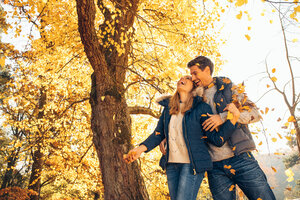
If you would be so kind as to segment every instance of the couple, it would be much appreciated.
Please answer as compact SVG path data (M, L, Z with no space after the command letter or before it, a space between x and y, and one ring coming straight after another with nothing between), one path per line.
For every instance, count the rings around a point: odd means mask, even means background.
M180 79L177 84L177 89L174 95L160 98L157 103L165 107L154 132L143 142L137 147L131 150L124 159L128 162L132 162L140 157L142 152L148 152L157 146L162 142L162 147L166 141L166 149L162 148L163 156L160 162L160 166L166 171L170 195L172 200L195 200L206 170L207 171L210 189L215 200L232 200L236 198L235 189L236 184L240 187L249 200L274 200L275 197L268 183L264 173L251 153L255 148L255 144L248 128L247 124L258 121L260 116L256 107L252 102L246 99L246 95L233 86L229 79L222 77L212 77L214 67L212 62L207 58L203 56L199 56L188 63L188 67L192 76L185 76ZM238 110L235 105L239 106Z

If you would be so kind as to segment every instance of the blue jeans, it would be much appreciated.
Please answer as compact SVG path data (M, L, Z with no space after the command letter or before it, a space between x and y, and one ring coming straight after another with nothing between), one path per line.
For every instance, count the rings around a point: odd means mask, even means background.
M256 200L259 198L265 200L274 200L276 199L267 181L265 174L259 166L256 160L250 152L246 152L234 157L213 163L213 170L208 172L208 177L210 189L213 196L214 200L236 200L235 184L237 184L248 198L250 200Z
M204 176L204 172L199 174L193 175L192 170L191 164L179 163L168 163L166 169L167 178L169 191L171 199L172 200L196 200L197 194Z

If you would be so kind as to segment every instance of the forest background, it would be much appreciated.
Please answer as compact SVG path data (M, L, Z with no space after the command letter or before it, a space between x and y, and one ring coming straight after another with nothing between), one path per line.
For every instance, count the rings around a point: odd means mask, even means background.
M158 166L160 155L159 149L145 155L137 162L127 165L121 158L132 146L137 145L153 131L161 108L153 102L161 93L174 93L175 83L182 74L189 74L185 63L199 55L209 56L217 66L214 75L224 75L230 77L234 83L244 87L250 99L257 104L264 119L250 126L258 148L256 156L267 175L277 199L295 199L300 197L299 164L299 103L300 99L299 86L299 31L300 27L299 20L300 5L297 1L263 1L231 0L221 2L212 0L202 1L147 1L125 0L115 1L87 0L67 1L45 0L1 0L0 12L1 36L0 51L1 81L0 182L1 186L0 198L7 199L169 199L165 174ZM212 199L205 179L198 194L198 199ZM244 199L243 193L239 193L239 198Z

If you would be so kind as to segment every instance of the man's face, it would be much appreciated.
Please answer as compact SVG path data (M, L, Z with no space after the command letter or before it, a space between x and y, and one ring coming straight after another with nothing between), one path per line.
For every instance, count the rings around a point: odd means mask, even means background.
M203 84L204 80L206 80L210 75L210 71L206 68L210 68L208 67L207 67L202 71L197 65L193 65L195 66L190 67L190 73L192 76L192 80L197 87L200 86L206 86Z

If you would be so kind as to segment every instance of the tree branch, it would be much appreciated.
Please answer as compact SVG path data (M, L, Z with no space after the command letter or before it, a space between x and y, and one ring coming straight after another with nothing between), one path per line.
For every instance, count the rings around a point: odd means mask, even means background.
M149 108L139 106L135 106L133 107L128 107L129 113L133 115L134 114L140 114L149 115L153 117L158 119L160 116L162 114Z

